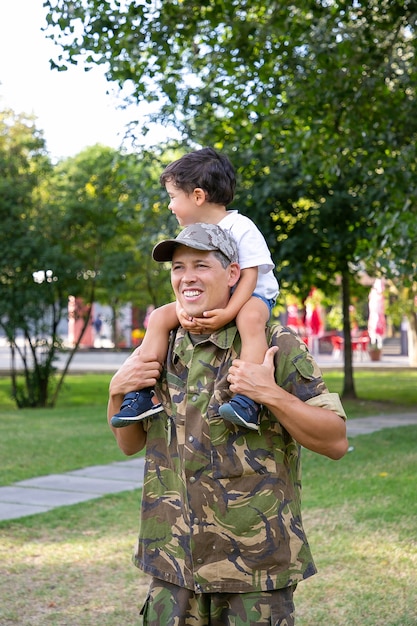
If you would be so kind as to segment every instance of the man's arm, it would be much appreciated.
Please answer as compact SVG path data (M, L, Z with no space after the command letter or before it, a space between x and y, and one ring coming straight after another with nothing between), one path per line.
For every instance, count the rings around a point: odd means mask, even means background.
M230 390L234 393L244 394L268 408L295 440L303 446L315 452L336 460L344 456L348 448L345 420L335 412L326 408L311 405L302 401L276 384L275 377L274 356L279 348L273 347L267 351L263 364L259 365L245 362L238 359L234 361L229 371L228 380L230 384Z
M153 387L160 375L162 367L154 356L145 359L140 355L140 346L126 360L113 377L110 383L109 390L108 413L108 422L116 438L119 448L127 455L132 455L138 452L145 446L146 440L146 434L141 423L137 423L129 426L115 429L110 424L111 417L119 411L125 394L133 390L138 390L147 387Z

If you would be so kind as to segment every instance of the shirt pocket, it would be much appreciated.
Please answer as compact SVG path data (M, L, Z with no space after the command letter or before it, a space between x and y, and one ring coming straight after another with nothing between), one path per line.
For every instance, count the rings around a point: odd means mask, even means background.
M211 447L211 458L213 478L218 479L255 475L274 474L276 470L276 460L273 454L264 447L264 441L257 432L249 431L219 417L210 419L209 423Z

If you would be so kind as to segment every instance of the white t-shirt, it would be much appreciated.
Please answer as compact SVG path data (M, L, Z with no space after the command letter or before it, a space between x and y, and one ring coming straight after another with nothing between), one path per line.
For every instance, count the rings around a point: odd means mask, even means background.
M278 282L275 277L273 271L275 266L272 260L270 252L264 237L252 220L245 216L240 214L237 210L230 210L225 217L217 224L222 228L228 232L235 239L238 248L239 264L241 269L252 267L258 267L258 280L254 292L269 300L276 298L279 292Z

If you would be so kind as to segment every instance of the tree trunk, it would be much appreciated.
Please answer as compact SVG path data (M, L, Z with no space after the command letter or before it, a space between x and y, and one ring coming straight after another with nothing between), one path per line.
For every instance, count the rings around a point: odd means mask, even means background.
M342 274L342 300L343 322L344 344L344 382L342 394L342 398L356 399L356 395L353 376L352 352L351 335L350 312L350 275L347 267Z
M91 319L92 305L88 305L87 314L84 320L83 326L80 334L76 343L73 347L58 380L57 384L50 400L47 406L54 407L57 400L65 378L69 370L70 365L74 357L77 352L83 336L89 324ZM93 303L94 291L93 289L92 294L91 302Z
M417 312L412 312L408 317L409 324L408 335L408 345L409 365L415 367L417 366Z

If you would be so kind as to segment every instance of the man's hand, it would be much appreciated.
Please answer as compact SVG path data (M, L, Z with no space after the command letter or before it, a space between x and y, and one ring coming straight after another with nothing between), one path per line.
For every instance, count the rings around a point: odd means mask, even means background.
M154 386L161 373L162 366L156 359L155 355L151 355L146 358L142 356L140 347L138 347L128 358L122 365L111 380L109 388L109 400L107 410L107 416L109 424L113 415L119 411L124 395L128 392ZM144 431L142 423L134 423L123 428L115 428L110 425L120 448L126 455L132 455L144 448L146 441L146 434Z
M253 364L236 359L230 368L228 376L231 392L245 395L262 405L266 406L269 410L296 441L306 448L335 460L340 458L347 452L348 442L346 436L346 425L344 419L331 409L311 405L286 391L275 382L274 356L278 350L276 346L268 349L262 364Z
M162 365L157 361L155 356L151 355L145 358L141 354L139 346L128 358L122 365L113 377L110 384L110 391L111 395L120 395L124 396L128 391L137 390L147 387L153 387L160 376L162 369Z
M255 364L246 362L239 359L235 359L230 367L227 379L230 385L230 390L234 393L238 393L249 397L260 404L266 403L271 393L271 389L276 388L274 357L278 350L278 346L273 346L266 351L264 360L262 364Z

